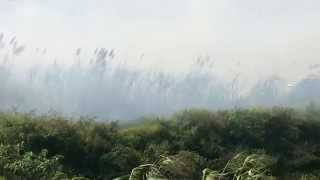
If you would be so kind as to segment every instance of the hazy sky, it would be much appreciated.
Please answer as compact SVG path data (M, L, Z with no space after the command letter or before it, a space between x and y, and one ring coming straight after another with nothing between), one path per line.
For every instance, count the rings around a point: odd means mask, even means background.
M76 47L81 47L90 51L96 47L116 48L120 52L127 53L134 57L142 53L153 62L169 69L177 69L184 66L198 55L208 54L215 62L218 70L227 74L231 64L240 61L241 71L251 75L263 72L270 74L279 74L288 78L294 79L304 74L308 65L313 63L320 62L320 0L198 0L50 0L0 0L0 32L11 36L16 35L20 41L33 48L38 47L47 47L54 56L62 56L73 51Z

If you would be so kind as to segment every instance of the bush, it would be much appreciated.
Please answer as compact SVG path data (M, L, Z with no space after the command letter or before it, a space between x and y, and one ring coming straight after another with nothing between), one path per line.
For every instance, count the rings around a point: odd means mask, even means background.
M129 124L119 124L115 122L98 122L90 118L70 119L59 116L55 114L38 116L32 113L0 112L0 176L23 176L30 179L34 177L52 177L58 178L86 177L93 179L109 179L130 174L131 170L141 164L148 164L137 169L151 169L154 173L159 171L163 176L199 179L201 171L205 168L215 169L218 174L237 153L246 152L246 157L252 154L257 154L257 150L263 149L266 154L277 160L272 166L269 175L281 177L301 177L305 175L318 177L320 170L320 123L318 113L314 107L306 111L278 107L270 109L251 109L222 111L194 110L187 110L180 112L168 118L146 118L142 121ZM258 156L253 156L254 161L259 160ZM159 162L168 162L163 165Z

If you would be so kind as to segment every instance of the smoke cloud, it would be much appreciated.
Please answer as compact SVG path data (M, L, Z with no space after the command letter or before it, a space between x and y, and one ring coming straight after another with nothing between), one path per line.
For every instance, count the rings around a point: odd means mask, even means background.
M183 108L193 107L226 108L259 105L264 106L290 104L294 101L306 101L320 97L317 90L319 56L320 24L316 22L320 17L320 2L313 0L286 0L280 1L272 0L263 2L251 0L238 1L234 0L219 1L205 0L136 0L128 1L120 0L94 1L82 0L74 1L0 0L0 30L3 34L0 39L1 110L14 107L26 111L34 109L41 112L46 112L50 109L71 115L88 115L106 118L123 118L130 119L149 114L167 114Z

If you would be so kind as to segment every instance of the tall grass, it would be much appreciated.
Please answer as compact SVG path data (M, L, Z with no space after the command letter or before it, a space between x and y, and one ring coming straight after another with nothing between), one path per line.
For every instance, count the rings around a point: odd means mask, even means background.
M41 112L53 111L74 116L97 116L101 118L124 119L133 119L146 115L168 115L178 110L195 107L200 108L220 109L256 106L290 105L295 106L308 103L310 101L319 102L320 92L320 79L316 77L304 79L289 91L286 82L280 77L272 77L259 81L245 93L242 87L241 74L237 74L230 82L218 76L214 71L214 65L209 57L200 57L194 61L193 65L187 72L174 75L160 71L130 69L127 64L120 62L116 51L103 48L97 48L88 60L82 55L83 49L77 49L74 54L73 65L67 66L56 62L46 68L35 65L28 68L19 69L19 64L29 64L24 54L28 52L28 48L20 44L15 37L7 42L1 35L0 42L0 110L14 108L20 111L27 111L34 110Z

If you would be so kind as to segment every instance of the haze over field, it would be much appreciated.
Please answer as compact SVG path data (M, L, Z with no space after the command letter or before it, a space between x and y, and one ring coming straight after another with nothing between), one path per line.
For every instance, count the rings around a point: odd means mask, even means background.
M38 0L0 0L0 32L4 35L0 42L0 78L1 82L0 93L0 110L15 107L21 110L30 110L35 109L43 113L50 109L72 115L89 115L101 117L125 118L130 119L149 114L167 114L188 107L226 108L257 105L266 106L304 103L320 97L319 91L320 35L320 2L315 0L273 0L265 1L245 0L241 1L231 0L218 1L210 0L108 0L104 1L90 0L65 1L61 0L50 1ZM14 53L22 47L21 53Z

